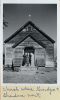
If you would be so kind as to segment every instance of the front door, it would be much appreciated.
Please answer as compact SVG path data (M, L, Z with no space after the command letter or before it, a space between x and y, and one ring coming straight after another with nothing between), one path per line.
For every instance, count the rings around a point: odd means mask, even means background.
M23 65L30 66L34 65L34 48L32 47L25 47L24 52L23 58L23 62L22 65L25 66Z

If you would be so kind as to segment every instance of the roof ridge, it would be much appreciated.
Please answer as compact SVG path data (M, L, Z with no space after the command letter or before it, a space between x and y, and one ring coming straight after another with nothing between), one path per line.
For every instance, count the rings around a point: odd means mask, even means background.
M14 37L14 36L18 34L17 32L21 31L29 24L34 23L31 21L26 22L23 26L22 26L15 32L4 41L5 43L9 41L9 39Z
M32 21L29 21L27 22L20 28L15 32L8 38L4 41L6 43L14 37L20 32L28 25L30 24L37 30L47 38L53 43L55 43L55 41L44 32L37 27Z

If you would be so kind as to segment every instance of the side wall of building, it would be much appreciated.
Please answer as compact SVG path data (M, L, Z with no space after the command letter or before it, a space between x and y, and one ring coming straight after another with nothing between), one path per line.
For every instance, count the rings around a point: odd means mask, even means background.
M5 44L5 66L10 66L8 67L12 66L13 55L13 51L12 44Z
M23 47L21 46L16 46L18 47L14 48L14 52L13 56L14 54L13 61L13 65L17 67L22 66L23 57L24 51Z
M52 44L47 45L46 50L46 67L54 67L54 44L50 43Z

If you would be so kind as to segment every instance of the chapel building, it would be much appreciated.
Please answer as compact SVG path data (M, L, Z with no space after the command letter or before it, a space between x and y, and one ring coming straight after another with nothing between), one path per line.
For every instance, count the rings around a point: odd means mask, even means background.
M45 33L36 26L32 21L29 21L26 23L19 29L17 31L4 41L5 49L5 66L9 65L11 67L13 63L14 68L15 67L19 67L24 66L30 67L31 66L37 67L35 66L40 67L54 67L54 45L55 41Z

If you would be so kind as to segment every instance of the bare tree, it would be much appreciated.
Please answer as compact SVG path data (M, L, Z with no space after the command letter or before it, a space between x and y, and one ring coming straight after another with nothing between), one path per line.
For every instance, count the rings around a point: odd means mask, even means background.
M5 17L3 13L3 29L6 27L8 27L8 22L7 22Z

